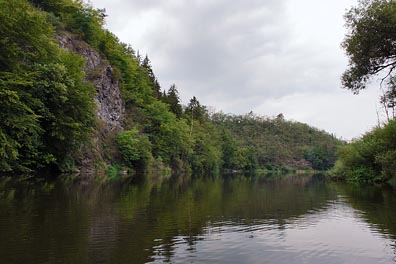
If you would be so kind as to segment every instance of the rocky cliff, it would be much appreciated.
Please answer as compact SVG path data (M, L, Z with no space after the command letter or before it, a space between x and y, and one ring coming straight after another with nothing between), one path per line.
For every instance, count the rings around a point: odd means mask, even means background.
M85 74L86 72L86 80L92 83L95 87L97 93L94 100L95 100L97 106L96 115L97 119L103 121L106 131L118 131L122 129L122 122L125 109L121 96L119 80L114 77L113 70L111 66L105 61L101 59L100 55L87 44L84 42L66 33L57 36L60 46L65 49L75 52L86 59Z
M85 70L85 80L93 84L96 89L96 94L94 98L96 105L96 115L97 123L96 128L91 137L91 140L81 147L78 162L78 166L84 175L91 175L95 171L95 167L101 162L105 161L110 158L117 157L118 152L111 147L115 145L115 136L119 131L123 129L123 120L125 112L125 107L121 95L119 79L115 77L114 71L107 61L102 59L99 54L91 47L83 41L66 32L58 34L56 37L61 47L67 50L75 52L86 59Z

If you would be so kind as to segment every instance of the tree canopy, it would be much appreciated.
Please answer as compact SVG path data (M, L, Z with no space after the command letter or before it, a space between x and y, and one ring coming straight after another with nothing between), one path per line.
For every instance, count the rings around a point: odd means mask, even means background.
M92 126L94 105L93 100L93 87L83 81L84 75L82 71L84 60L76 54L62 50L53 38L55 30L47 21L46 14L31 6L27 1L21 0L10 1L0 0L0 33L2 37L0 43L0 171L21 171L36 170L41 167L54 166L60 168L67 169L72 165L71 156L86 138Z
M349 59L349 66L342 76L342 86L357 94L360 90L365 89L368 83L373 77L378 76L381 80L381 84L386 84L386 90L381 100L385 107L392 107L395 105L396 93L395 76L396 62L396 2L389 0L360 0L358 6L350 9L345 15L346 25L348 32L342 44Z

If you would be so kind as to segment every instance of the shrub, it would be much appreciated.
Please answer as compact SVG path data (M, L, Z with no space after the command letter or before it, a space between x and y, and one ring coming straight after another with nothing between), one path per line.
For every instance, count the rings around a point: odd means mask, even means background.
M152 159L151 150L151 144L146 135L142 135L138 133L137 129L132 129L132 130L120 132L118 135L117 140L118 146L121 153L124 161L127 166L137 168L143 168L147 167L148 163Z
M387 152L379 154L376 157L376 163L380 165L381 166L382 178L385 181L390 180L391 178L396 176L396 150L392 150Z
M372 131L367 133L360 139L355 141L348 145L341 147L338 152L338 159L334 168L330 174L338 178L341 177L351 181L364 182L384 182L396 177L396 121L390 121L385 126L376 128Z

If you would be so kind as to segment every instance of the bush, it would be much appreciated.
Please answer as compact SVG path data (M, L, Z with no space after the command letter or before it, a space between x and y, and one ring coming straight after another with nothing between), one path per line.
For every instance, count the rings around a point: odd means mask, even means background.
M385 153L378 154L376 157L376 163L380 165L381 167L382 173L382 177L384 181L390 180L391 178L396 176L396 150L392 150Z
M151 151L151 144L146 135L140 135L136 129L132 129L132 130L120 132L118 135L117 140L118 146L121 153L124 161L127 166L136 168L140 169L142 168L146 168L152 158Z
M388 121L390 122L383 127L376 128L372 131L367 133L360 139L355 141L348 145L341 147L338 152L338 159L333 169L330 174L337 178L341 177L351 181L364 182L370 183L373 182L381 182L388 181L396 176L396 121Z

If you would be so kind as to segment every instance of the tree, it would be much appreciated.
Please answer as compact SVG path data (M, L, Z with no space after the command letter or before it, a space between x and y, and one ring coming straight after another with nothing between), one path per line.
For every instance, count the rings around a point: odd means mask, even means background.
M94 104L93 100L94 92L93 87L85 82L83 78L84 74L81 70L84 64L83 58L77 55L66 51L60 50L57 59L59 63L50 63L43 65L36 64L32 69L35 73L32 86L25 87L24 92L28 93L26 99L29 103L32 110L39 115L40 125L44 131L42 140L45 146L45 151L55 158L57 167L67 171L73 164L70 160L75 152L89 135L94 121Z
M154 157L157 158L161 157L162 160L166 162L170 162L176 158L184 157L189 151L190 141L190 137L188 133L188 126L184 119L177 119L175 115L169 111L169 105L159 101L154 101L153 103L145 107L145 111L149 119L146 123L144 131L147 135L152 145L152 152Z
M47 23L45 14L36 11L28 2L19 0L13 1L0 1L0 35L2 36L0 40L0 72L6 71L9 72L19 69L24 66L39 62L46 62L54 57L57 51L57 47L52 40L52 36L54 32L54 28Z
M342 85L356 94L365 87L372 77L381 75L381 85L385 82L387 91L381 99L385 108L392 107L395 100L396 90L394 69L396 69L396 2L389 0L360 0L359 5L350 9L345 16L346 22L346 26L349 30L342 44L349 58L349 67L342 76Z
M45 13L33 7L27 1L21 0L14 1L0 1L0 34L2 38L0 42L0 113L0 171L24 171L35 170L45 167L67 170L71 169L73 165L73 160L81 144L89 134L93 125L94 117L94 88L85 82L82 70L85 62L83 58L75 54L61 49L53 38L54 28L47 22Z
M149 162L152 158L151 151L151 144L146 135L140 135L137 129L133 129L128 131L123 131L118 134L117 141L119 149L122 155L124 161L127 165L131 167L135 167L141 169L145 169Z
M180 99L178 90L177 89L175 84L172 84L167 93L163 98L164 102L166 102L170 107L170 111L173 112L179 119L182 115L182 107L180 103Z
M353 181L370 183L375 182L384 182L389 181L392 177L396 177L395 165L396 151L396 121L390 120L387 124L382 127L377 127L373 130L367 133L360 139L356 140L349 144L341 147L338 151L338 159L330 175L331 176L339 178L345 178L346 180Z
M153 96L156 98L160 98L161 96L161 88L159 83L153 71L151 64L151 62L147 55L146 55L142 62L141 66L147 70L147 74L152 90Z
M191 98L189 103L185 110L185 114L188 119L189 119L190 123L190 136L192 135L194 126L194 121L196 120L200 122L203 122L204 120L204 116L206 112L206 107L201 105L197 98L194 95L193 98Z
M27 170L29 166L37 166L37 159L42 156L39 150L40 146L41 146L40 137L43 132L38 123L39 116L35 115L33 111L24 103L22 101L17 92L7 89L10 82L0 79L0 164L0 171Z

